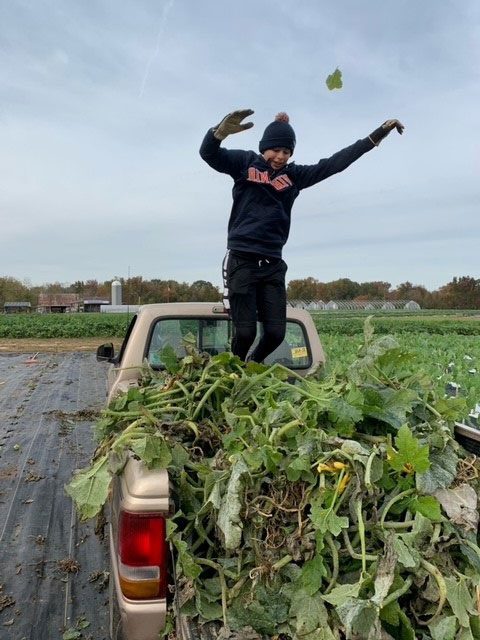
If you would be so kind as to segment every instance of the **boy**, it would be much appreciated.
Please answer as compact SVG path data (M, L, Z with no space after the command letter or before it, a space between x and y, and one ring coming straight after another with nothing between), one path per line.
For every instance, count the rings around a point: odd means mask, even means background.
M287 114L281 113L266 127L259 145L260 154L250 151L225 149L219 145L227 136L251 128L252 122L241 123L245 118L253 114L251 109L230 112L218 125L207 132L200 148L200 156L215 170L228 174L234 179L233 204L228 226L228 250L224 262L224 274L234 331L232 351L244 361L255 339L257 319L263 323L263 334L250 359L260 363L283 342L286 326L286 296L285 275L288 267L282 259L282 249L288 238L292 205L301 190L313 185L344 169L374 147L395 128L401 134L405 127L396 119L388 120L367 137L313 165L287 164L294 151L296 139Z

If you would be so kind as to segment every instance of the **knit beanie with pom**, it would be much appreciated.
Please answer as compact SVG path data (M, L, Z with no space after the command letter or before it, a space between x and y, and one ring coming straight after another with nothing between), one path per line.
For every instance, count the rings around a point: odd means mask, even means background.
M295 132L289 122L289 117L286 113L282 112L277 114L274 121L267 126L259 143L260 154L269 149L282 148L290 149L293 154L296 142Z

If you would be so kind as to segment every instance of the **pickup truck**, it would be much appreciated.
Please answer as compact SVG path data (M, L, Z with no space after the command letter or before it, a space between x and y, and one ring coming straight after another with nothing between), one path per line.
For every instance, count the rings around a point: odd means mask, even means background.
M169 553L165 537L165 521L172 512L173 507L169 489L169 478L166 470L150 470L131 456L121 475L115 478L109 501L110 577L110 635L113 640L158 640L160 631L164 628L167 608L167 581ZM118 354L115 355L112 343L101 345L97 351L97 360L111 363L107 378L107 404L119 393L137 385L145 359L152 368L162 369L161 351L167 345L173 348L178 357L186 356L183 337L194 335L197 349L213 355L229 350L232 336L232 324L221 303L170 303L145 305L133 316ZM318 333L311 317L306 310L288 308L286 337L282 344L266 360L266 364L281 363L303 376L314 371L325 359ZM196 638L202 634L186 620L177 620L177 638Z
M112 640L158 640L160 632L164 629L167 609L167 579L170 555L165 535L166 520L174 511L167 470L148 470L140 461L130 457L121 475L115 477L109 501L110 587L110 635ZM222 303L173 303L146 305L141 307L131 320L119 352L116 356L111 343L101 345L97 351L97 360L111 363L107 378L107 404L119 393L137 385L146 360L153 369L163 369L161 353L164 347L171 346L179 358L185 356L185 336L191 344L193 334L197 350L214 355L230 350L232 325ZM326 360L317 330L311 317L306 310L287 308L287 328L285 340L266 360L266 364L280 363L302 376L309 374ZM212 640L215 636L208 626L198 627L182 616L177 616L176 640ZM455 436L465 448L476 454L480 454L480 430L466 424L457 423Z

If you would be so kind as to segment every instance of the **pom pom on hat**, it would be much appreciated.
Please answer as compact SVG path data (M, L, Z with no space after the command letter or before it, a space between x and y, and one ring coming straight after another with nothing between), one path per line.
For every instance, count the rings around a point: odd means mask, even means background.
M268 149L281 148L287 148L293 153L296 142L295 132L289 123L289 116L284 112L280 112L275 116L275 120L268 125L265 130L259 145L260 154Z

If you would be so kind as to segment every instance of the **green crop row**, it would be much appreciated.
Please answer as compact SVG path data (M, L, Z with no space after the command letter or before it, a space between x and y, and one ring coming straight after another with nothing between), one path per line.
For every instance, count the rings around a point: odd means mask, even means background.
M414 355L410 365L412 371L423 371L433 380L438 391L442 393L449 387L450 393L460 395L466 398L470 410L474 410L476 405L480 403L480 342L476 336L453 334L447 336L421 333L414 334L405 332L393 335L401 347ZM353 336L337 333L320 333L321 341L326 354L328 371L342 371L355 360L363 343L363 336L357 335Z
M456 334L468 336L480 336L480 316L461 316L456 314L448 315L402 315L398 314L390 315L379 315L375 314L372 319L376 334L421 333L444 335ZM324 334L358 335L363 333L364 322L368 314L333 314L323 313L312 313L314 321L319 333Z
M5 315L0 315L0 339L16 339L31 338L36 339L53 338L124 337L131 316L127 314L112 314L88 313L86 314L57 314Z

